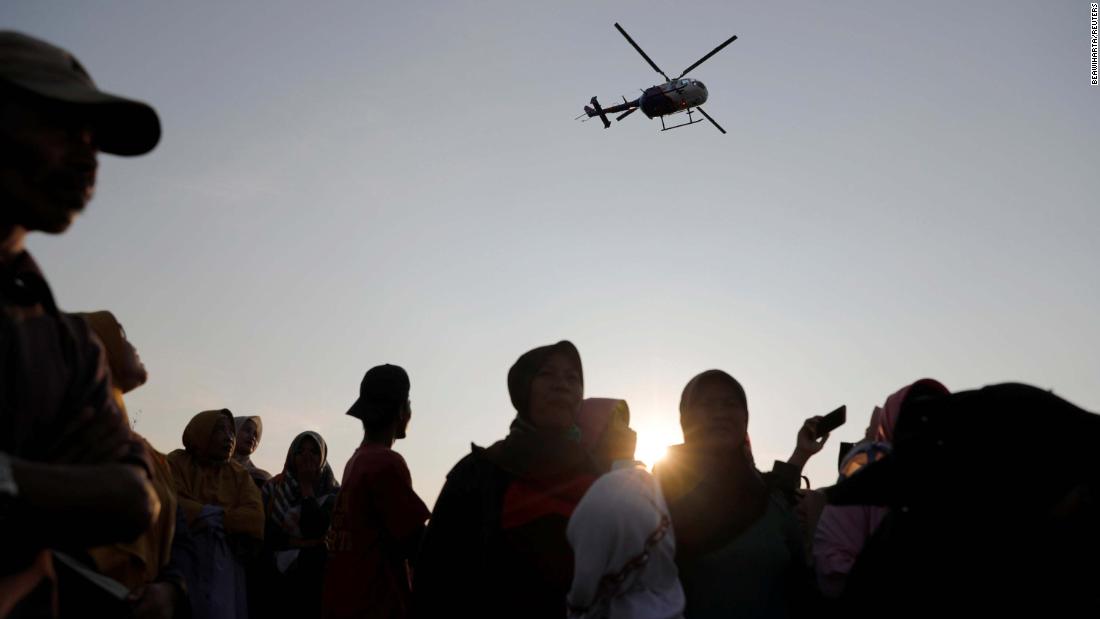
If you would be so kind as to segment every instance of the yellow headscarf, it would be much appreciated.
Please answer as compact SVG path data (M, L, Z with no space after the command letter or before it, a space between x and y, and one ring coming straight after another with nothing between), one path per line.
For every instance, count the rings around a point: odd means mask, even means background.
M171 467L180 504L187 516L189 523L193 524L204 505L216 505L225 509L224 526L227 533L236 533L262 540L264 529L264 513L260 492L245 469L232 460L221 462L210 462L206 457L214 429L222 419L227 419L232 427L232 413L226 409L203 411L196 415L187 426L183 434L184 449L179 449L168 454L167 459Z
M133 590L155 580L161 570L169 561L175 528L178 503L173 485L172 473L165 456L154 448L142 437L153 464L151 483L162 506L158 516L149 529L133 542L93 548L88 551L100 572L116 580ZM120 324L110 311L80 314L104 346L109 367L112 373L117 372L124 362L124 357L127 353ZM122 391L112 384L112 395L124 416L128 420Z

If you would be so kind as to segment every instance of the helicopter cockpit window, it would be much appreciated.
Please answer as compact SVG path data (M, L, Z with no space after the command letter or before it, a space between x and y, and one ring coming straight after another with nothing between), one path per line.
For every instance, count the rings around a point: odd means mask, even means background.
M705 89L705 87L703 83L699 81L696 81L695 84L697 86L700 88Z

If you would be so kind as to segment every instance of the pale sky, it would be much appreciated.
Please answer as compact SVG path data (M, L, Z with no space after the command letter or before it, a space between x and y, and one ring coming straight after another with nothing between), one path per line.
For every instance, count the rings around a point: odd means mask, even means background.
M512 417L504 376L515 358L534 346L571 338L583 354L587 395L626 398L646 448L680 441L677 406L681 388L697 372L717 366L740 378L748 391L752 441L760 466L789 455L802 419L848 404L849 420L807 470L816 487L834 481L838 441L860 437L874 405L917 377L934 376L956 391L1014 379L1047 388L1090 410L1100 410L1100 202L1097 197L1100 88L1089 85L1089 2L337 2L55 2L4 0L0 22L74 51L102 88L149 101L160 112L165 136L154 153L134 160L103 156L97 197L66 235L29 241L64 310L114 310L150 369L150 382L126 398L138 430L163 452L179 447L184 424L199 410L224 407L264 417L265 433L255 462L278 473L293 435L310 428L326 437L337 476L362 436L357 420L344 416L366 368L385 362L403 365L411 375L414 416L409 438L397 444L425 501L433 503L448 470L470 447L503 438ZM693 72L711 91L705 108L730 134L702 124L665 133L639 113L610 128L572 120L593 94L609 105L661 80L612 27L616 20L673 77L733 33L740 39Z

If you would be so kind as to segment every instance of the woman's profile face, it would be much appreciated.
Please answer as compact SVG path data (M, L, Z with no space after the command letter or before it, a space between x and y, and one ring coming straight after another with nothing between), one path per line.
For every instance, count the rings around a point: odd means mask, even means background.
M233 424L228 418L221 418L212 430L212 434L209 443L208 450L210 459L219 462L224 461L228 461L234 451L235 443L235 434Z
M568 429L574 425L575 418L583 397L583 379L580 371L565 354L553 353L539 370L532 381L529 402L530 419L535 426L547 428Z
M123 343L124 351L122 363L120 370L119 387L126 393L144 384L148 378L147 370L136 348L127 338L124 328L119 324L120 335Z

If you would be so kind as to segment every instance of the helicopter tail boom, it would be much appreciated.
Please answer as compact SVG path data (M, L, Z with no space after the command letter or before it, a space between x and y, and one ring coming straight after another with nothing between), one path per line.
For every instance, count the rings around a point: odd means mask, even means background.
M599 116L606 129L610 127L611 123L607 116L609 114L615 114L621 112L625 112L616 119L620 120L639 107L639 101L626 101L622 104L604 108L600 105L596 97L592 97L589 105L584 107L585 113L589 118Z

